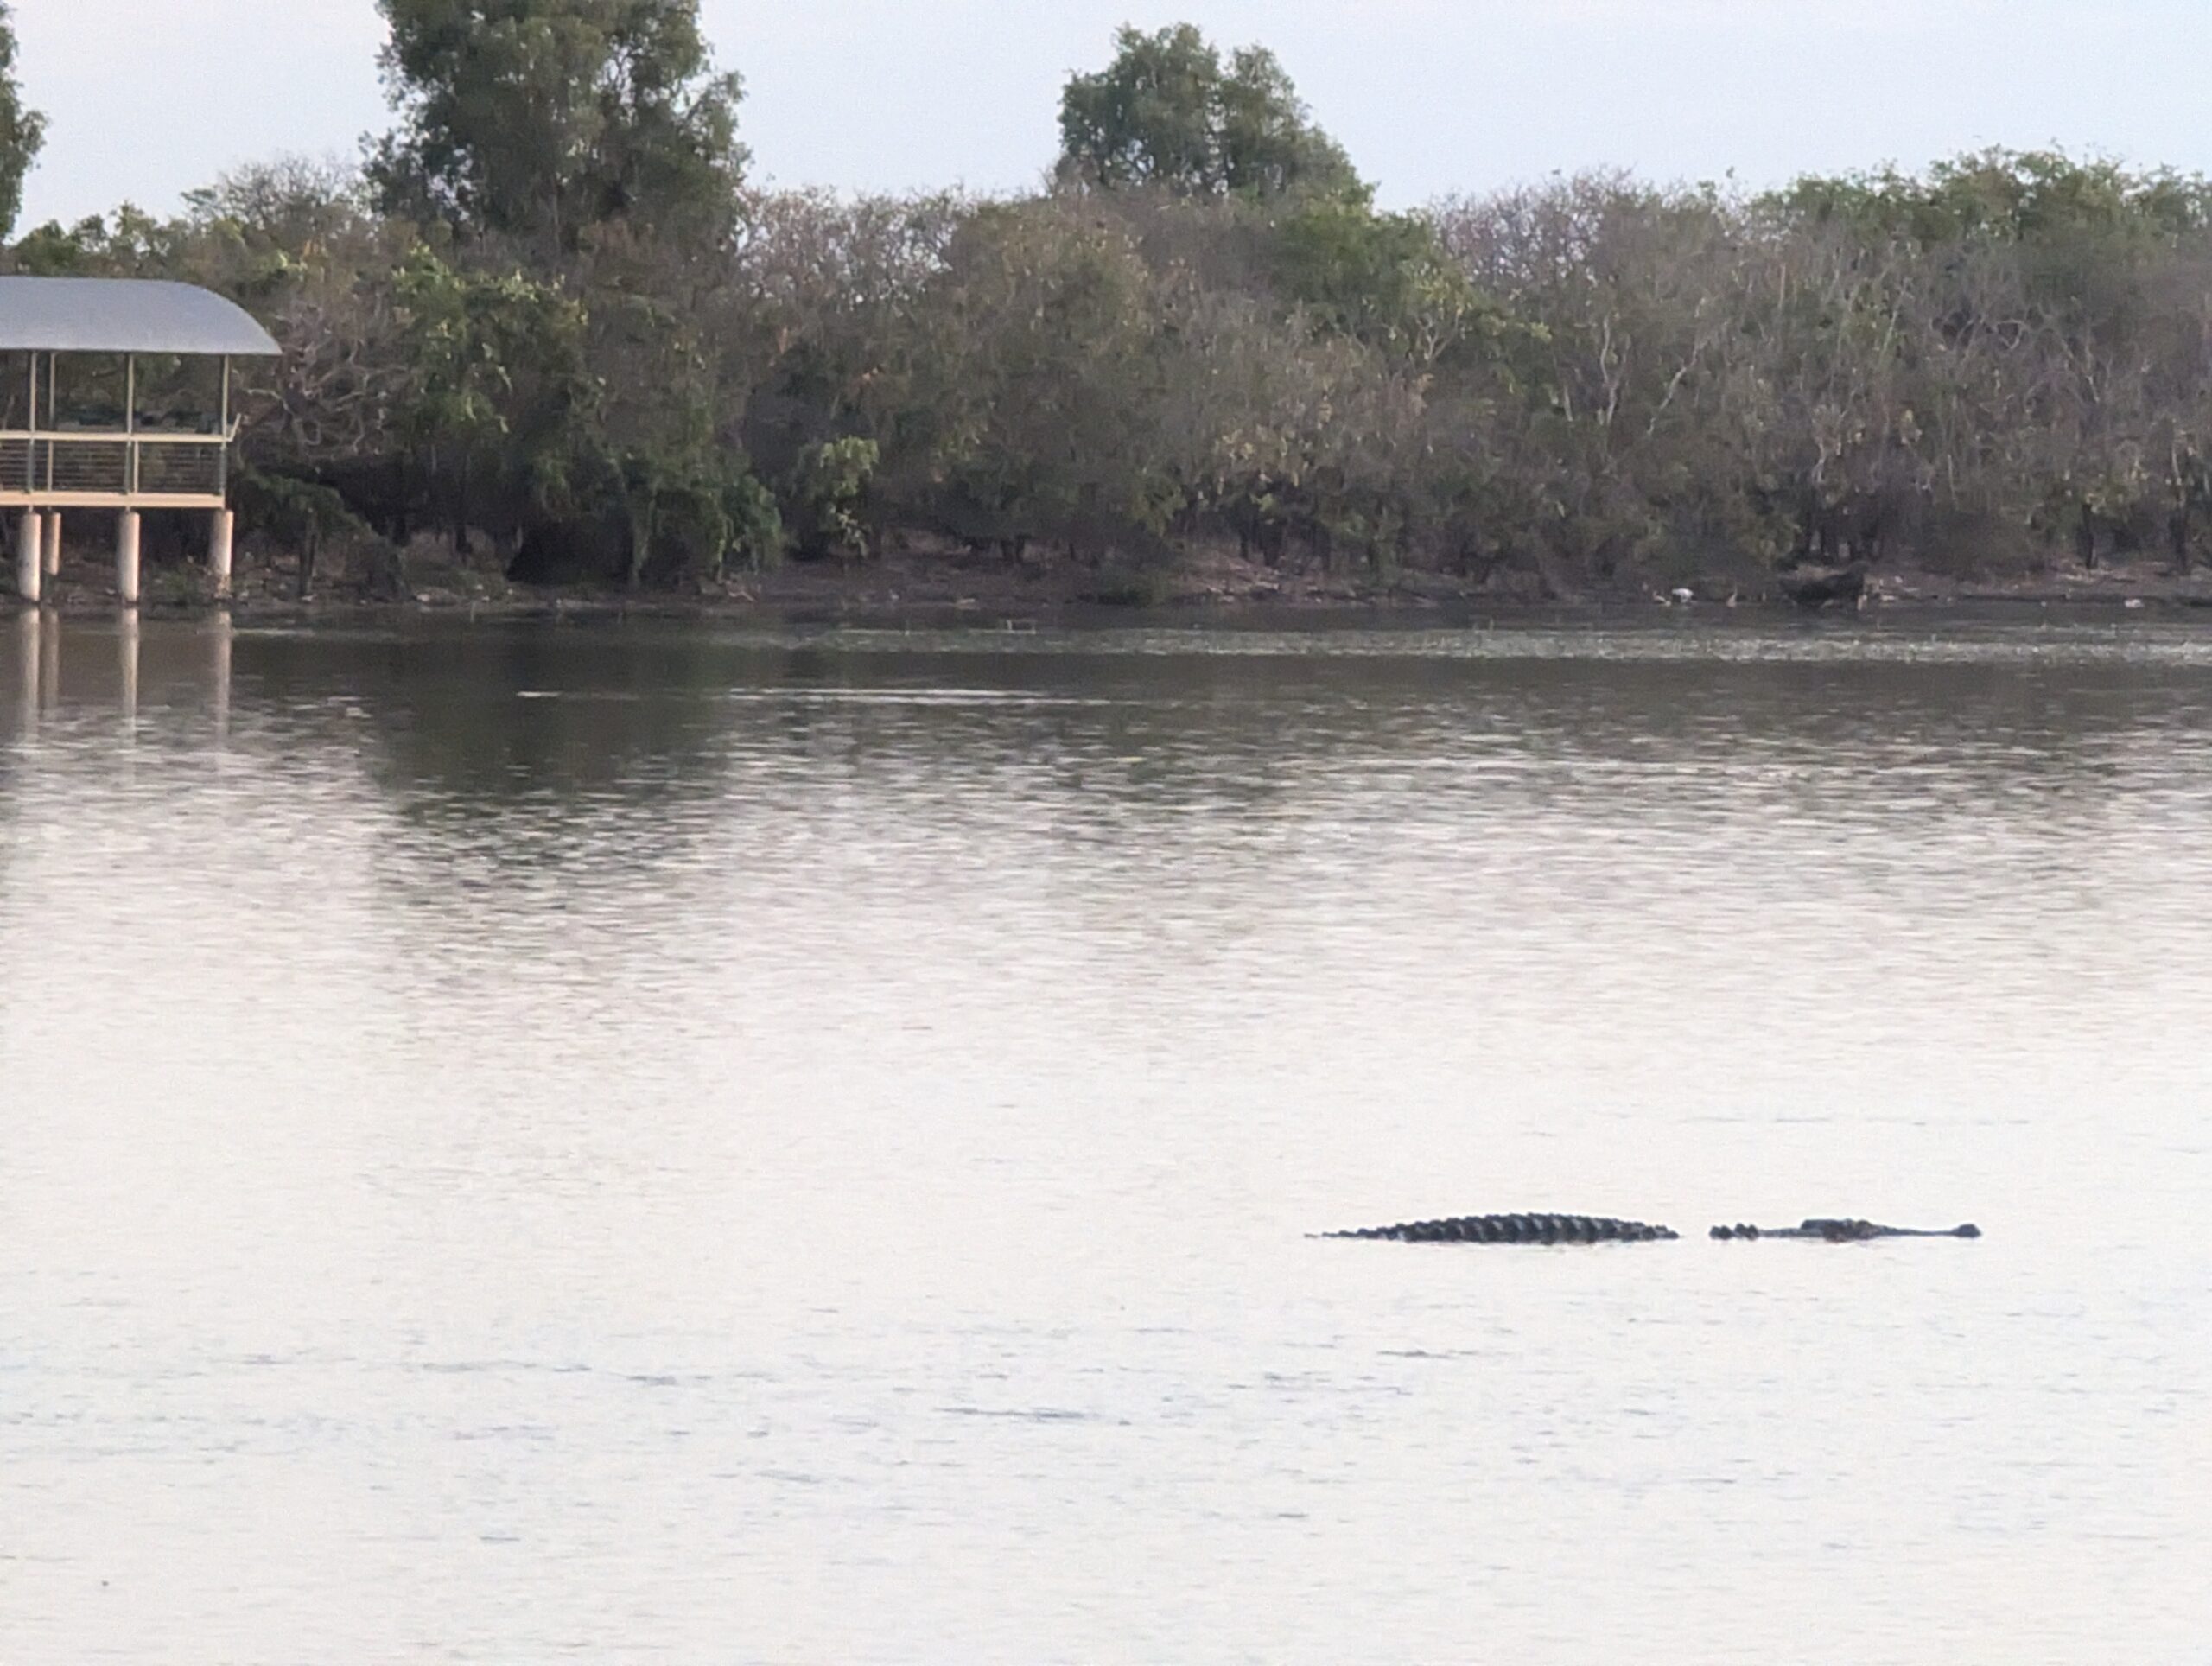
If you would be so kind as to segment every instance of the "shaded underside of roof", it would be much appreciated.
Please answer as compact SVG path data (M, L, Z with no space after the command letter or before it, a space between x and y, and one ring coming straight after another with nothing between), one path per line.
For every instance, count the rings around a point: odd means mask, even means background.
M246 357L277 357L281 350L265 330L244 310L223 297L190 285L167 282L117 279L0 277L0 351Z

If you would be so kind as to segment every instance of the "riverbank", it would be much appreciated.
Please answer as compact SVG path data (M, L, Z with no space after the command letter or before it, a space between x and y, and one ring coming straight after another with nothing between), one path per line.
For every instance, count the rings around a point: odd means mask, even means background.
M383 613L461 613L480 617L756 616L862 622L901 620L1045 625L1075 619L1358 619L1608 620L1667 614L1839 618L2056 610L2095 617L2110 612L2202 617L2212 626L2212 569L2177 576L2164 563L2139 561L1993 575L1946 574L1909 566L1869 569L1862 595L1827 595L1802 575L1753 574L1726 582L1696 578L1667 590L1627 586L1572 588L1524 572L1484 583L1428 571L1389 575L1276 568L1218 550L1156 565L1029 561L960 551L898 552L870 562L793 563L676 590L529 585L508 580L494 564L456 559L445 544L427 540L376 563L328 561L311 595L301 597L296 556L264 549L245 552L229 605L238 614L289 618ZM66 614L108 613L115 605L111 569L101 555L74 549L47 586L47 606ZM192 613L218 607L198 566L170 564L145 573L143 609L150 614Z

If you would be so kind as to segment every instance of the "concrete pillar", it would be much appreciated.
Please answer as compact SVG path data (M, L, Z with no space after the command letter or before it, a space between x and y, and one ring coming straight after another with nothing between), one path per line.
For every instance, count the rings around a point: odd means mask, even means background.
M117 586L118 600L125 607L136 607L140 600L140 517L137 512L125 510L120 512L118 518L117 553Z
M63 517L58 510L48 512L46 516L43 567L45 577L57 577L60 570L63 527Z
M35 603L41 600L43 554L43 519L35 511L26 511L20 522L16 544L16 587L18 595L25 601Z
M226 509L213 512L212 519L209 569L213 594L218 600L228 600L232 593L235 519L234 513Z

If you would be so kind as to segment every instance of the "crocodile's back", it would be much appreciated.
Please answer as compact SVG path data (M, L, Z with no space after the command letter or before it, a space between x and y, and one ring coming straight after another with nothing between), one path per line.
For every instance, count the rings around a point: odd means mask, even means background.
M1321 1234L1324 1237L1420 1243L1469 1243L1521 1244L1558 1244L1675 1240L1679 1235L1666 1226L1607 1218L1545 1214L1514 1214L1466 1217Z

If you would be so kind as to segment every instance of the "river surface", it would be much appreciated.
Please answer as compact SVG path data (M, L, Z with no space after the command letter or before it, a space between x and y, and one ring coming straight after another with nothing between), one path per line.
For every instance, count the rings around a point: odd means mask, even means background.
M2165 629L1363 633L785 634L671 624L291 630L0 618L0 1660L16 1663L1133 1661L2208 1662L2212 1644L2212 637ZM1681 1243L1546 1250L1317 1242L1309 1230L1532 1208L1667 1221ZM1980 1242L1713 1243L1709 1224L1840 1213L1986 1231Z

